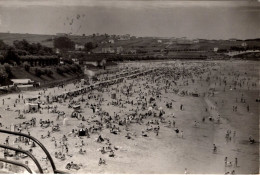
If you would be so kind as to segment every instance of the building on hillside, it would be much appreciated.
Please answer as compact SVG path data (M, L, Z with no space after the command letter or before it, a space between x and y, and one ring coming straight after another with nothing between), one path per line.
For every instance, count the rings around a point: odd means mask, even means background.
M174 43L172 41L168 41L168 42L163 43L166 45L172 45Z
M84 45L76 44L75 45L75 50L84 50L85 48L85 46Z
M120 47L116 47L116 52L117 54L121 54L123 51L124 50L122 46L118 46Z
M176 39L176 43L180 45L190 45L194 43L190 40L186 39L186 37L181 37L183 38L178 38Z
M107 44L109 42L105 41L101 41L101 44Z
M199 41L199 43L208 43L208 40L204 39L198 39Z
M231 42L234 42L238 40L236 39L232 38L228 40Z
M11 79L11 80L13 83L13 85L26 85L31 84L35 81L33 81L30 79Z
M60 53L60 49L56 48L55 51L56 54L59 54Z
M13 81L13 86L16 87L20 88L18 89L22 89L26 90L27 88L36 87L40 86L40 83L38 82L33 81L30 79L11 79L12 83Z
M94 57L88 57L84 58L83 63L83 65L87 67L88 68L101 67L105 67L106 65L106 61L107 63L106 59L101 56L102 57L98 57L92 56Z
M195 39L194 38L193 43L199 43L199 39Z
M116 43L115 42L113 39L109 39L109 41L108 42L112 44Z
M244 42L240 45L243 47L247 47L247 43L245 42Z
M162 40L157 40L158 43L162 43Z
M137 50L136 49L132 49L128 51L130 52L128 53L133 54L137 54Z
M75 64L79 64L79 59L75 58L72 59L72 60Z
M134 49L127 49L123 51L123 54L126 55L133 55L137 54L137 51Z
M214 47L213 51L214 49L214 52L216 52L220 49L218 47Z
M127 34L119 36L118 40L130 40L130 34Z
M105 53L115 53L115 49L114 49L110 47L106 47L101 49L103 50L100 52Z

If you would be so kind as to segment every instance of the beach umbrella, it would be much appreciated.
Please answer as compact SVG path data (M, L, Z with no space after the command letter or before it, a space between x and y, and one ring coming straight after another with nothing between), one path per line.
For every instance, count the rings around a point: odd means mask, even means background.
M149 106L148 111L150 111L154 108L150 107Z
M160 112L163 108L161 107L159 107Z

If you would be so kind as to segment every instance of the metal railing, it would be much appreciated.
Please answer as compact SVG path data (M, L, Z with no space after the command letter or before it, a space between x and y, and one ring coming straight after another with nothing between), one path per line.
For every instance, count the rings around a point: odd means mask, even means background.
M43 174L43 170L42 170L41 166L35 157L28 151L27 151L20 149L12 147L5 145L0 144L0 147L6 149L12 150L18 152L28 155L34 162L36 165L38 169L40 174Z
M31 175L33 173L30 168L26 165L21 163L9 160L1 158L0 157L0 161L11 164L25 168Z
M4 133L6 134L22 136L34 141L37 145L39 145L46 155L48 159L50 162L54 174L69 174L66 172L62 172L64 171L57 170L53 160L50 154L43 144L40 141L33 137L29 135L23 133L10 131L8 130L4 130L0 129L0 133ZM4 145L1 145L0 143L0 147L7 149L10 149L19 152L21 152L27 155L34 161L38 168L40 173L43 173L43 171L39 163L35 157L28 151L26 151L19 149Z

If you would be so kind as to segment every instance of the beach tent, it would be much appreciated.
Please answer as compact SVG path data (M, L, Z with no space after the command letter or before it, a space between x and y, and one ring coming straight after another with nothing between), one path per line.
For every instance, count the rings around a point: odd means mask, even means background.
M78 133L78 136L86 136L86 130L84 129L80 129Z
M26 106L27 110L31 112L37 112L39 109L39 104L33 103L27 103Z

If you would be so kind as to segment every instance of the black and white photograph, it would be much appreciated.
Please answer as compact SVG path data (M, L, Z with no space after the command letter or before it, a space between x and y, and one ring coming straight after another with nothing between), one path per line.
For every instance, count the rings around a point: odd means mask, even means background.
M260 0L254 0L138 0L0 0L0 174L223 174L259 174L259 159L260 61Z

